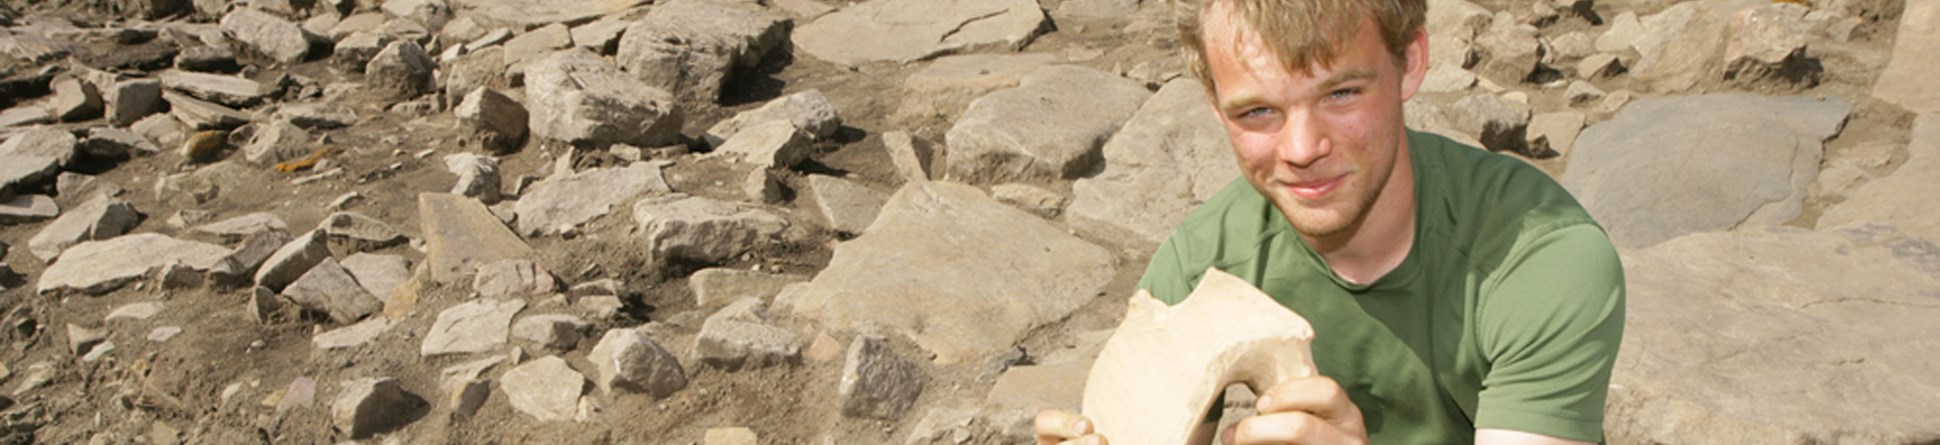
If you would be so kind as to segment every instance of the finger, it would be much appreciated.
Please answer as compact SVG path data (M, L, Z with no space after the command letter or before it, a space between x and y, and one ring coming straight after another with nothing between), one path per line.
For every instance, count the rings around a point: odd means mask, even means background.
M1092 433L1092 427L1089 421L1082 416L1077 414L1058 410L1045 409L1039 412L1034 419L1034 428L1038 445L1050 445L1057 444Z
M1238 423L1236 423L1226 426L1219 435L1221 445L1235 445L1235 436Z
M1101 436L1093 434L1066 441L1060 442L1056 445L1108 445L1108 441Z
M1272 387L1256 401L1256 408L1261 414L1301 411L1311 413L1322 418L1332 420L1359 419L1359 410L1352 402L1343 388L1333 379L1319 376L1289 380Z
M1284 412L1256 416L1245 419L1235 425L1233 443L1237 445L1357 445L1361 443L1357 436L1346 432L1319 417L1307 412Z

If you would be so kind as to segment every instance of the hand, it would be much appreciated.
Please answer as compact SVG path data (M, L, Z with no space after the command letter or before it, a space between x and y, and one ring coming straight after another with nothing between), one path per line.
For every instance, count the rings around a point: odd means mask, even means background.
M1047 409L1039 412L1034 419L1034 427L1037 445L1108 445L1108 441L1103 437L1094 433L1092 423L1081 415L1063 411Z
M1369 441L1361 413L1337 382L1330 378L1315 376L1290 380L1276 385L1259 398L1256 405L1259 414L1236 423L1223 434L1224 443L1242 445L1311 445L1334 444L1364 445Z

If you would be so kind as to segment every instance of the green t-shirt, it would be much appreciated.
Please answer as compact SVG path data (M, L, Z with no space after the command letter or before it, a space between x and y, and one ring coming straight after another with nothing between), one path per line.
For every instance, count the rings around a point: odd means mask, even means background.
M1337 277L1277 210L1242 179L1232 183L1192 213L1158 249L1138 287L1171 304L1185 298L1209 266L1242 277L1308 320L1315 329L1314 360L1320 373L1338 381L1362 412L1373 444L1471 443L1476 428L1498 428L1591 442L1602 441L1602 421L1610 374L1621 340L1624 317L1624 281L1618 256L1604 232L1566 191L1545 174L1520 161L1457 143L1437 135L1410 131L1409 141L1417 182L1417 220L1414 246L1400 266L1371 284L1356 285Z

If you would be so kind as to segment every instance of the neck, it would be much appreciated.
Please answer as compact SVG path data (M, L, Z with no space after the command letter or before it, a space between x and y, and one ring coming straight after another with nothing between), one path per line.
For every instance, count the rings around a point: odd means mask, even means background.
M1375 200L1358 220L1346 230L1327 236L1318 238L1302 235L1327 263L1336 275L1355 284L1371 283L1397 268L1406 258L1414 241L1416 214L1415 178L1411 154L1404 139L1402 148L1398 152L1394 168Z

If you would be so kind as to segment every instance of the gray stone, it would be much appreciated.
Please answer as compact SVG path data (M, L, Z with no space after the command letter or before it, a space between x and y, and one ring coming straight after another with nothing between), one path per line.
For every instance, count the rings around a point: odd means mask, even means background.
M327 37L340 43L350 35L361 32L379 30L389 18L381 12L371 11L354 13L343 18L326 33Z
M1026 211L1047 219L1054 219L1061 213L1066 202L1065 198L1055 192L1029 184L1012 183L991 186L992 197L998 201Z
M1561 181L1599 221L1619 248L1642 248L1688 233L1782 224L1800 215L1807 188L1817 175L1824 141L1838 134L1852 107L1841 100L1806 97L1757 97L1738 93L1639 100L1611 119L1587 128L1579 137Z
M102 294L146 276L155 269L172 262L180 262L199 270L208 270L228 254L228 250L215 245L173 239L163 235L150 233L141 233L121 236L106 240L82 242L63 251L62 260L53 264L42 272L36 284L36 292L43 294L62 291L75 291L90 294Z
M515 100L493 89L480 87L466 94L453 113L467 131L466 137L468 141L487 151L497 153L508 153L517 151L523 146L527 132L529 115L525 107Z
M12 199L0 204L0 224L17 224L42 221L56 217L60 214L60 210L53 198L43 195L16 195Z
M742 192L745 199L756 202L772 204L779 203L784 199L785 187L768 168L755 168L745 177L742 188Z
M1514 85L1525 82L1541 63L1543 53L1542 44L1538 37L1539 31L1531 25L1496 19L1490 29L1475 38L1475 46L1486 54L1475 69L1477 73L1503 85Z
M591 327L590 323L583 321L579 317L565 314L546 314L524 317L514 324L511 332L514 337L534 342L547 347L564 350L572 350L581 337L581 332Z
M1054 17L1086 19L1092 20L1121 18L1136 12L1140 4L1140 0L1072 0L1061 3L1053 13Z
M1602 79L1612 77L1622 73L1625 69L1619 57L1610 53L1602 53L1585 57L1576 64L1576 72L1578 77L1588 80Z
M229 282L238 282L247 281L262 264L279 249L293 240L292 236L279 229L274 230L264 230L247 235L237 247L222 259L209 273L218 280Z
M1492 151L1508 151L1526 154L1532 154L1525 140L1531 112L1527 105L1510 102L1494 95L1481 94L1466 97L1455 102L1452 108L1452 124L1455 130L1477 137L1483 147Z
M103 101L100 93L94 85L76 78L68 78L54 82L53 89L54 94L49 104L51 114L63 121L79 121L99 116L103 109Z
M130 131L107 127L88 128L88 136L79 145L81 153L91 157L106 159L127 159L135 156L159 153L161 149L145 137Z
M703 0L675 0L656 4L646 16L629 26L621 39L615 59L627 71L651 87L669 92L685 103L714 102L720 96L723 83L732 70L753 67L770 51L784 42L789 30L789 20L756 5L741 5Z
M595 382L603 393L611 395L615 389L633 392L645 392L656 398L664 398L687 386L688 382L684 369L673 354L644 334L634 329L611 329L604 334L598 343L588 354L587 358L594 366Z
M737 258L777 239L789 224L781 217L755 206L684 195L666 195L642 199L633 207L633 218L636 225L635 236L643 241L654 262L663 264L671 262L702 264L717 264Z
M580 50L561 51L532 64L525 79L529 114L529 130L536 136L570 143L600 145L623 143L641 146L660 146L677 142L683 118L681 109L667 90L641 81L591 53Z
M1606 430L1610 443L1919 443L1940 439L1940 427L1930 421L1940 411L1932 402L1940 393L1931 383L1940 344L1906 339L1940 336L1931 320L1940 315L1931 291L1940 286L1940 247L1882 225L1863 224L1810 232L1789 228L1758 228L1681 237L1623 256L1627 292L1623 354L1618 355L1611 379ZM1855 417L1843 414L1862 411L1875 414Z
M50 127L37 127L17 134L0 144L0 156L38 156L55 158L61 166L68 166L73 164L78 156L80 140L68 131Z
M614 206L622 205L643 195L669 193L671 189L662 176L660 165L654 162L638 162L628 166L596 169L575 173L556 174L531 186L520 198L515 207L518 216L517 223L520 232L532 236L559 234L576 230L577 226L608 214Z
M300 236L285 244L269 256L258 269L254 277L254 283L258 286L279 290L301 277L312 267L330 257L326 236L322 230L314 230Z
M92 175L86 175L70 172L61 172L56 179L56 202L64 207L74 207L100 196L117 197L127 191L116 184Z
M1073 201L1065 211L1072 227L1106 239L1124 240L1128 249L1150 253L1190 211L1240 176L1232 158L1232 149L1225 132L1205 98L1203 87L1194 79L1171 80L1133 116L1103 148L1105 169L1097 175L1076 181L1072 187ZM1418 125L1417 120L1409 119L1410 125Z
M1940 27L1930 26L1940 22L1940 3L1908 1L1901 15L1890 59L1873 84L1872 95L1885 101L1896 104L1914 113L1940 112L1940 89L1932 88L1933 73L1940 72Z
M884 194L847 179L824 175L808 175L809 192L814 196L816 208L831 229L850 234L861 234L874 222L885 201Z
M1582 112L1568 111L1537 114L1529 120L1525 141L1528 151L1542 157L1553 157L1566 155L1572 150L1575 140L1585 124L1586 117Z
M754 369L798 363L800 359L801 341L794 332L771 325L755 317L742 317L732 316L735 309L731 306L720 313L707 319L695 339L694 352L704 364L731 370Z
M1460 92L1465 91L1476 84L1477 78L1475 74L1466 70L1450 65L1433 65L1426 74L1418 91L1431 93L1444 92Z
M93 348L104 343L107 339L107 331L99 329L92 329L68 323L65 327L68 349L71 354L78 356L86 354Z
M444 86L445 96L461 98L478 88L509 89L512 85L511 78L508 73L510 67L505 62L503 47L489 47L476 51L467 53L443 64L440 69L440 83Z
M930 378L919 366L896 355L883 337L857 336L850 344L837 389L838 402L845 417L895 421L913 406Z
M295 24L269 14L250 8L237 8L222 17L220 23L222 32L246 52L262 56L281 65L294 65L308 57L311 39L304 30Z
M510 258L530 258L534 251L482 204L476 200L456 195L437 193L420 193L418 199L418 213L422 232L428 247L425 260L429 265L432 279L439 283L451 283L460 281L472 275L477 265Z
M1637 42L1646 31L1635 12L1626 11L1619 14L1609 21L1610 27L1595 40L1595 49L1600 52L1611 53L1632 49L1635 42Z
M790 122L777 120L758 124L742 129L715 149L711 155L729 157L735 161L753 164L759 168L791 168L810 157L813 146L809 135Z
M56 177L60 170L60 162L58 158L47 156L15 155L0 155L0 199L13 199L17 191L33 187Z
M495 46L510 40L513 36L512 30L507 28L495 28L481 34L473 39L469 39L461 48L466 52L473 52L478 51L484 48Z
M174 68L183 70L203 72L228 72L237 70L239 66L236 54L228 45L221 46L196 46L183 49L174 59Z
M937 153L935 144L930 141L915 137L905 131L893 131L882 134L882 139L885 149L896 169L906 182L923 182L932 179L931 173Z
M384 13L392 17L408 20L429 30L436 30L443 27L452 20L453 16L452 8L443 0L384 0L380 8Z
M584 376L569 366L564 359L554 356L548 356L511 368L501 378L501 386L514 409L544 422L573 420L587 381Z
M556 292L560 286L556 278L542 266L530 260L524 259L506 259L479 265L473 283L473 290L482 298L515 298L547 295Z
M1047 19L1036 0L1012 0L990 1L968 0L931 1L923 0L874 0L853 5L822 17L792 33L794 45L816 58L841 65L857 65L876 61L910 62L978 46L988 45L1016 49L1028 44L1040 31Z
M992 200L972 186L943 182L907 185L889 200L869 232L836 247L830 263L809 284L792 288L776 297L776 306L833 329L877 329L909 337L945 364L972 359L1009 348L1031 330L1069 316L1074 310L1092 300L1115 273L1112 253L1075 237L1045 221Z
M272 166L277 164L300 159L312 153L311 136L309 132L287 121L274 121L266 125L260 126L248 145L243 150L246 160L251 163L263 166Z
M1908 154L1905 161L1889 175L1870 182L1851 193L1848 199L1825 210L1818 222L1819 227L1828 228L1864 221L1873 221L1895 225L1909 234L1928 241L1940 240L1940 220L1926 203L1940 188L1940 145L1940 114L1929 113L1916 117L1906 150Z
M170 114L192 129L202 130L207 129L231 129L250 122L251 117L234 109L171 91L163 91L162 98L170 107Z
M69 210L44 227L29 240L28 245L31 252L43 261L54 262L64 250L80 242L109 239L125 233L139 223L141 216L130 203L107 196L98 196L77 207Z
M162 114L152 114L137 121L132 125L128 126L129 130L133 131L165 147L181 147L190 133L190 129L182 124L179 120L167 113Z
M1805 74L1789 72L1802 68L1806 60L1807 39L1810 33L1810 25L1803 19L1809 8L1803 5L1788 3L1773 3L1767 5L1738 11L1730 22L1728 30L1729 39L1724 50L1724 75L1726 79L1737 79L1742 81L1775 78L1784 82Z
M495 158L468 153L448 154L444 159L447 169L458 177L450 193L475 198L483 203L490 204L497 203L501 198L501 179L499 171L499 161Z
M1580 80L1570 82L1566 89L1565 98L1572 107L1577 107L1587 105L1601 100L1606 97L1606 93L1589 82L1585 82Z
M1727 31L1732 14L1747 7L1770 3L1762 0L1707 0L1677 4L1641 20L1647 32L1632 44L1642 57L1629 72L1631 77L1658 92L1674 92L1687 90L1702 79L1722 79L1723 54L1728 38Z
M146 320L161 312L167 306L161 302L139 302L118 306L104 318L104 322L113 322L119 320Z
M231 242L264 232L273 231L284 232L288 230L287 224L274 214L263 212L256 212L196 226L191 231L215 235Z
M616 52L618 43L630 22L616 17L609 16L593 22L573 27L570 31L570 35L573 45L591 50L601 54L612 54Z
M368 294L380 300L388 300L395 290L411 278L410 264L406 258L396 255L383 255L364 253L356 253L345 258L339 263Z
M335 322L346 324L354 322L382 309L382 303L370 294L333 258L325 258L283 289L283 295L308 311L326 314Z
M332 102L316 102L312 103L287 104L280 107L274 115L273 120L280 121L286 121L298 127L308 130L320 130L346 128L359 122L359 118L354 109L348 106Z
M573 44L569 28L564 24L555 23L527 31L504 42L503 46L506 51L506 62L511 65L520 65L530 60L534 60L552 51L569 47Z
M383 222L355 212L336 212L325 217L317 227L326 234L332 251L347 254L381 249L405 243L408 239L396 229Z
M954 178L978 183L1044 179L1072 179L1091 171L1101 160L1101 146L1138 108L1151 94L1136 82L1094 69L1071 66L1046 66L1024 77L1017 88L995 92L976 100L946 135L949 172Z
M234 76L173 70L160 73L158 77L165 87L205 100L237 108L246 108L258 104L264 96L264 89L262 85L250 79Z
M261 287L253 287L249 292L248 311L257 322L264 324L268 324L276 320L282 313L284 303L274 291Z
M1578 60L1598 53L1594 44L1596 37L1587 32L1580 31L1567 33L1552 38L1544 39L1548 49L1544 52L1544 63L1553 65L1566 60Z
M332 62L352 72L364 72L368 63L372 60L389 45L397 41L394 37L377 30L367 30L350 34L346 37L339 40L334 47L331 58Z
M402 426L414 417L410 413L422 409L423 401L403 390L399 382L391 377L353 379L343 384L343 389L331 408L333 425L337 430L354 439L366 438L377 433L392 430Z
M509 327L513 317L527 304L521 300L477 299L453 306L441 312L425 337L420 350L421 355L427 357L451 354L462 354L490 352L506 345Z
M0 110L0 128L6 128L27 127L37 125L55 123L55 118L47 108L33 106L17 107Z
M696 299L696 305L703 308L717 306L732 302L751 298L762 301L770 300L784 288L793 284L806 282L809 278L801 275L772 273L723 268L710 268L697 271L689 277L689 286Z
M383 317L373 317L363 321L314 335L312 339L313 347L320 350L332 350L358 347L369 343L389 330L392 325L390 321Z
M1033 53L1029 54L969 54L940 57L904 80L903 99L895 115L900 118L913 121L934 120L940 122L950 122L966 108L971 101L997 90L1015 87L1024 76L1041 67L1058 61L1054 54Z
M834 135L842 121L836 108L820 91L811 89L781 97L771 101L758 108L740 113L709 128L704 134L704 138L712 145L719 145L732 138L743 129L767 122L780 121L791 122L793 126L815 139L824 139Z
M433 74L438 65L432 58L417 42L406 40L393 42L387 45L365 65L366 86L383 97L389 99L409 99L431 92L435 87Z
M498 23L528 29L553 23L580 23L601 16L625 11L644 2L640 0L629 0L582 2L561 2L546 0L451 0L453 5L488 23Z

